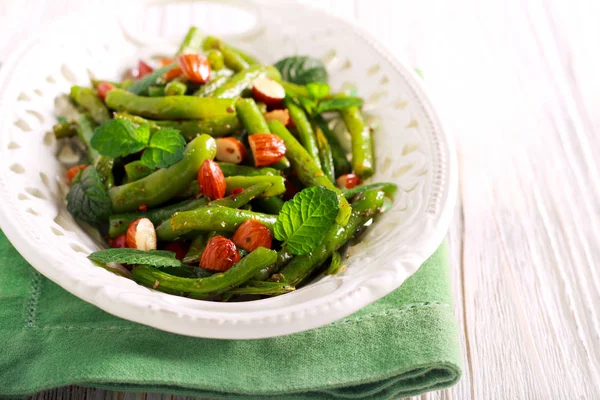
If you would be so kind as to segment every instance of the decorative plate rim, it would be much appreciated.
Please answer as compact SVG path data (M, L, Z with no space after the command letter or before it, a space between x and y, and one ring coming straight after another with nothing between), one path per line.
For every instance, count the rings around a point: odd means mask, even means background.
M417 75L406 65L393 57L388 50L354 21L339 17L313 7L309 7L312 11L323 14L343 24L372 47L402 76L414 94L424 115L430 120L433 130L427 136L436 138L439 149L438 159L445 156L443 169L446 174L438 183L444 196L439 200L439 209L431 215L426 212L420 218L430 218L426 232L420 232L419 241L413 250L396 261L395 270L401 264L410 271L409 275L391 274L385 282L380 279L374 284L368 276L346 284L345 288L312 300L280 309L222 313L230 304L213 305L211 311L187 306L192 304L199 305L197 300L184 299L140 287L135 296L122 296L111 287L103 286L101 282L80 281L71 276L61 276L61 269L46 260L44 255L24 233L25 229L20 227L15 216L9 213L9 207L0 207L0 226L13 245L25 259L41 273L73 294L113 315L170 332L197 337L228 339L250 339L271 337L309 330L327 324L351 314L394 290L424 262L431 256L443 240L452 217L457 195L458 172L453 139L443 128L438 116ZM0 70L0 88L4 87L19 59L44 34L43 30L17 48ZM7 191L4 175L7 170L1 169L0 174L0 192ZM12 105L0 103L0 111ZM152 301L161 299L161 307ZM297 2L288 6L300 6Z

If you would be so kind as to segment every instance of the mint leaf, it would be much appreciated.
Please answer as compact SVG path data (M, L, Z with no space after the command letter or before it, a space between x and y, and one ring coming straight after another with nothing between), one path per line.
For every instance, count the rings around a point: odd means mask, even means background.
M329 94L330 90L330 86L324 83L313 82L306 85L306 88L309 94L313 99L318 100L319 100L325 97Z
M185 140L178 130L169 128L159 130L152 135L148 147L142 155L141 160L144 164L151 168L165 168L181 160L183 157L186 141Z
M176 257L175 253L168 251L158 250L146 251L130 248L112 248L93 252L87 257L95 262L108 263L112 262L122 264L140 264L149 265L155 267L178 267L183 265Z
M293 199L284 204L277 218L274 228L274 235L276 239L284 242L292 253L298 255L308 254L320 245L325 235L333 225L339 210L337 195L333 191L320 187L309 187L295 195Z
M324 112L331 111L341 110L356 106L363 106L363 100L358 97L341 97L339 98L334 98L320 101L315 110L315 114L320 114Z
M282 59L273 65L279 70L282 76L283 80L297 84L304 85L313 82L327 83L328 75L324 65L320 60L315 59L305 56L292 56Z
M102 155L113 158L124 156L135 153L145 148L150 137L150 129L148 125L143 125L138 127L130 121L122 119L111 119L100 126L96 128L90 143L92 148L99 152Z
M108 219L112 212L112 204L107 192L105 186L96 170L93 166L89 166L84 171L79 173L73 181L70 189L67 195L67 210L76 218L94 225L100 224Z

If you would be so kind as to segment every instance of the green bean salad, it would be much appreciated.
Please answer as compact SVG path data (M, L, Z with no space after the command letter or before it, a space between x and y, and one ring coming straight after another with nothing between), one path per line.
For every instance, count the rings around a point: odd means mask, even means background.
M288 293L323 274L330 275L344 269L343 247L361 233L377 215L389 207L397 186L391 183L361 183L375 173L372 131L361 111L363 99L347 93L332 93L327 83L328 75L322 61L306 56L289 56L272 65L261 64L252 56L192 27L173 57L142 61L120 82L92 79L90 87L72 86L69 97L70 112L61 114L53 130L57 139L78 142L85 150L79 163L68 170L67 208L73 217L98 229L111 246L88 256L97 265L152 289L180 296L217 301L253 300ZM342 120L351 138L351 154L346 153L337 134L329 128L332 117Z

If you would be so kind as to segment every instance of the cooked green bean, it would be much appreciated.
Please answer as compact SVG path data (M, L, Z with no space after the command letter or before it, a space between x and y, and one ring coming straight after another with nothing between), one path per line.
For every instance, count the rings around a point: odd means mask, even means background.
M149 97L160 97L165 96L165 86L167 85L153 85L149 87L148 87L147 91Z
M349 200L358 194L368 190L375 189L383 191L388 197L393 197L397 190L397 185L393 183L383 182L381 183L377 183L360 185L355 187L351 189L340 189L344 195Z
M71 97L75 103L85 109L96 123L102 124L110 119L110 114L108 109L106 106L98 96L95 89L77 86L73 86L70 93Z
M286 98L284 102L295 125L300 142L318 167L321 168L321 163L319 157L319 153L315 134L306 114L302 108L295 104L293 100Z
M219 165L225 177L232 176L279 176L280 174L278 170L271 168L267 167L259 168L241 165L223 162L216 163Z
M340 209L335 222L343 226L348 222L352 209L346 199L338 188L327 178L311 156L285 127L280 121L269 121L269 126L272 132L280 137L284 140L286 147L286 153L301 182L307 187L314 186L322 186L335 192L338 196Z
M278 282L274 282L252 281L252 280L247 282L242 286L232 289L228 291L229 294L242 295L263 295L272 296L279 295L291 292L296 288L285 283Z
M284 193L286 189L285 186L285 181L283 177L279 176L264 176L230 176L225 178L226 183L227 193L231 193L235 188L247 188L258 183L267 182L272 185L269 189L264 192L261 197L265 197L278 196Z
M340 111L340 114L350 134L352 143L352 163L354 172L363 179L371 177L374 173L375 163L373 149L372 136L370 127L366 124L359 107L351 107Z
M155 97L145 97L136 95L120 89L112 89L106 96L106 104L112 109L118 111L125 112L144 117L162 120L183 119L206 119L224 117L235 114L234 99L223 99L203 98L195 96L177 96Z
M190 232L205 231L234 232L241 223L247 220L252 219L259 221L272 230L274 224L276 220L276 216L266 214L243 210L225 207L213 207L208 206L198 208L194 210L176 213L170 219L165 221L157 227L156 232L159 240L175 240Z
M371 190L361 194L361 198L353 203L353 211L348 223L344 226L336 225L327 233L320 246L309 254L295 257L285 266L278 275L278 280L296 286L306 279L314 270L343 245L354 236L358 229L362 226L375 215L379 207L383 205L384 193L376 190Z
M254 184L246 187L239 193L230 195L221 199L214 200L208 204L211 206L219 206L233 208L239 208L245 205L258 196L268 191L272 185L269 181L260 180Z
M238 118L234 115L225 116L217 118L205 120L172 121L166 120L162 121L150 120L134 115L126 113L115 113L115 118L119 118L126 119L138 125L149 124L151 130L155 131L162 128L171 128L179 130L186 140L190 141L195 138L200 134L207 134L216 137L228 136L240 131L240 124Z
M147 212L138 212L119 214L114 214L109 217L109 237L114 238L125 233L130 223L140 218L149 218L155 226L170 218L174 214L178 212L191 210L208 204L208 198L201 198L199 199L194 199L171 205L146 211Z
M250 279L255 273L264 267L276 261L277 253L273 250L269 250L263 247L259 247L231 267L230 269L223 273L218 273L206 278L198 278L194 279L177 277L167 274L155 268L147 266L136 266L132 272L132 276L135 281L145 286L168 293L182 295L188 297L200 299L213 297L239 286Z
M332 151L327 139L324 135L322 130L317 126L315 130L315 134L317 141L318 151L322 169L325 174L330 180L333 184L335 181L335 171L333 161Z
M53 126L53 132L56 139L59 139L67 137L71 137L77 135L77 124L72 122L59 122Z
M258 272L253 276L253 280L263 281L268 279L274 274L278 272L291 260L295 257L289 250L285 244L278 252L276 261L272 264L265 267Z
M184 96L187 90L187 85L180 81L174 80L167 83L164 88L164 95L167 96Z
M211 36L207 36L204 40L203 46L204 50L211 50L209 49L219 50L222 54L225 66L230 69L237 72L247 69L251 64L237 51L225 44L218 38Z
M90 79L92 87L96 90L100 83L109 83L113 85L114 87L119 88L120 88L121 84L120 83L108 80L101 80L93 78Z
M329 127L326 120L321 115L314 117L314 121L321 130L328 142L331 149L336 176L338 176L352 172L352 167L346 156L345 152L342 148L336 135Z
M193 26L189 28L189 29L176 54L177 55L188 53L197 53L201 50L202 46L203 36L202 32L197 27Z
M332 275L337 274L340 270L342 266L342 258L339 252L335 251L334 251L331 256L331 260L329 265L326 270L325 269L324 275Z
M280 82L284 88L286 92L286 95L292 97L299 97L310 98L310 95L308 91L305 86L296 84L290 82L284 81Z
M271 66L254 65L234 75L224 84L213 92L212 97L225 99L228 98L232 99L240 96L244 90L251 88L253 83L257 78L266 77L279 81L281 80L281 76L278 70Z
M155 170L147 166L146 164L139 160L136 160L124 165L126 180L127 183L133 182L143 178L151 174Z
M114 185L114 176L112 170L114 163L114 159L102 155L92 148L90 144L92 136L93 136L95 127L91 117L85 114L81 114L76 118L77 125L76 130L81 141L87 149L90 162L96 169L102 181L108 190Z
M160 169L144 178L134 182L111 188L109 194L115 212L128 212L137 210L142 205L150 207L156 206L176 196L190 182L195 178L200 167L204 160L213 159L216 153L216 145L214 139L207 135L200 135L186 146L182 160L166 168Z
M233 74L233 72L229 69L222 69L217 71L212 72L208 82L201 86L193 95L195 96L208 97L212 96L215 91L226 83Z
M199 262L208 242L209 238L207 233L200 233L193 239L187 252L182 261L183 263L188 264L197 263Z
M211 72L221 70L224 66L224 59L223 55L220 50L212 49L206 52L206 56L209 62L211 68Z
M280 212L285 202L279 197L271 196L273 197L262 198L256 199L257 204L265 211L270 214L278 215Z
M163 75L173 69L179 67L178 62L174 62L170 64L154 70L154 71L147 75L133 82L125 87L124 83L121 84L121 89L126 89L130 93L135 95L139 95L146 92L150 86L155 84L162 79ZM114 108L113 107L109 105L110 108Z

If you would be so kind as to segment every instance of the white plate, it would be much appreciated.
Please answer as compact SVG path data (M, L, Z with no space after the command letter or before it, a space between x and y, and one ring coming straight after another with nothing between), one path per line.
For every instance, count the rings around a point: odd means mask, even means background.
M443 239L451 216L456 194L457 169L451 140L443 131L430 103L411 69L395 60L361 29L335 17L294 3L265 2L256 7L245 1L244 7L254 13L257 22L249 32L226 39L269 63L293 54L305 54L326 59L333 90L353 83L366 101L368 111L381 119L381 129L375 134L377 173L371 181L395 181L400 187L392 208L370 228L361 243L351 248L346 271L339 275L327 277L293 293L269 299L244 303L218 303L186 299L150 290L93 265L85 256L104 246L100 239L86 233L65 210L65 170L55 158L59 148L50 131L54 121L54 98L74 84L88 84L88 68L96 77L116 78L116 72L133 65L142 56L158 51L172 51L174 45L161 44L127 25L129 32L125 35L116 21L110 24L104 16L69 17L22 46L0 70L0 225L17 250L40 272L73 294L117 316L168 331L191 336L233 339L261 338L293 333L321 326L346 316L396 289L432 254ZM152 44L140 47L140 37Z

